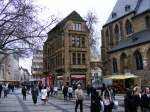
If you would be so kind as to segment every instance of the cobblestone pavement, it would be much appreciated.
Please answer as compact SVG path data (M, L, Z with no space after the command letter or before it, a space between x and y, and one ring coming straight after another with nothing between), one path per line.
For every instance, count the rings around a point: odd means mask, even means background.
M73 102L61 100L57 98L53 97L49 98L48 103L45 105L44 106L42 102L39 97L38 99L38 103L37 104L33 104L32 100L31 95L27 95L27 97L26 101L23 101L22 98L22 94L21 96L20 91L15 91L15 93L13 93L9 94L7 98L1 98L0 101L0 112L74 112L74 109L75 103ZM84 106L84 111L86 112L90 112L90 108L88 106Z
M75 100L73 99L70 101L64 101L63 98L62 94L60 92L57 97L50 97L47 104L45 105L43 105L41 100L40 99L39 97L38 100L37 104L33 104L32 100L31 95L27 95L27 97L26 101L24 101L22 100L22 96L20 90L15 90L15 92L14 93L10 93L8 96L8 98L3 98L3 96L0 100L0 112L74 112L75 102ZM84 112L90 112L90 101L87 97L86 100L84 102ZM124 112L124 111L123 107L119 107L118 109L112 111L115 112ZM121 95L120 98L121 99L122 99Z

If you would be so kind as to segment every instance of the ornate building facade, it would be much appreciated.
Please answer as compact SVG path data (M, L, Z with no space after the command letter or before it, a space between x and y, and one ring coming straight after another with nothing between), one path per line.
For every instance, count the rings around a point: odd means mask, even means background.
M101 46L102 52L102 62L105 68L105 71L103 71L105 75L109 75L114 73L119 74L131 73L136 75L140 77L133 81L138 84L145 85L150 84L150 4L150 0L118 0L112 12L102 30L102 48Z
M44 64L44 72L47 74L51 74L54 81L56 83L60 85L64 84L67 82L71 84L75 84L80 83L85 87L86 85L91 83L90 70L90 55L89 36L89 31L86 25L86 21L82 19L82 17L76 12L74 11L70 14L53 28L52 30L48 32L48 38L44 44L43 58Z

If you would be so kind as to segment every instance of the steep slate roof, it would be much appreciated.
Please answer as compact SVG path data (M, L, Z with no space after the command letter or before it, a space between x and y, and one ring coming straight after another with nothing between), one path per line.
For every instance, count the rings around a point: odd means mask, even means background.
M148 29L134 34L131 36L125 41L119 42L119 44L117 45L109 51L110 53L113 52L127 48L132 47L137 45L146 43L150 42L150 29Z
M85 22L85 20L75 11L74 11L71 13L61 21L51 30L47 33L49 33L56 30L56 29L60 29L58 28L62 29L64 25L65 25L68 20L78 21L81 22Z
M150 10L150 0L118 0L114 8L107 21L105 25L110 23L126 15L130 13L135 12L135 16L136 15L140 14L148 10ZM130 9L129 11L125 11L125 7L128 5L130 5ZM115 13L116 13L116 17L112 18L112 14Z
M141 0L141 1L137 10L136 15L140 14L148 10L150 10L150 0Z

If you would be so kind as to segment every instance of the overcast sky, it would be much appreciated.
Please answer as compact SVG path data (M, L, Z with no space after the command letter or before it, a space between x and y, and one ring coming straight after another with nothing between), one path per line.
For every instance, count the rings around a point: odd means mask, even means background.
M97 32L99 32L99 34L102 27L105 23L113 8L117 0L34 0L35 4L40 6L41 7L45 7L41 10L42 14L38 16L43 20L47 20L45 19L51 15L54 15L59 18L62 19L75 10L76 11L83 17L84 17L88 14L87 13L89 10L95 13L96 16L97 14L98 22L98 23L96 27ZM22 67L29 69L30 72L31 68L31 58L27 59L26 58L24 62L24 60L20 60L20 66L24 66Z

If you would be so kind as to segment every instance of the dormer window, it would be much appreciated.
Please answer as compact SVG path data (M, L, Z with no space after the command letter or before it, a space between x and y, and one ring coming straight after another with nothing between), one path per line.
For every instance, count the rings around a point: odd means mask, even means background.
M130 11L131 7L130 5L126 5L125 8L125 12L126 12Z
M112 13L112 18L115 18L117 15L117 13L115 12Z

